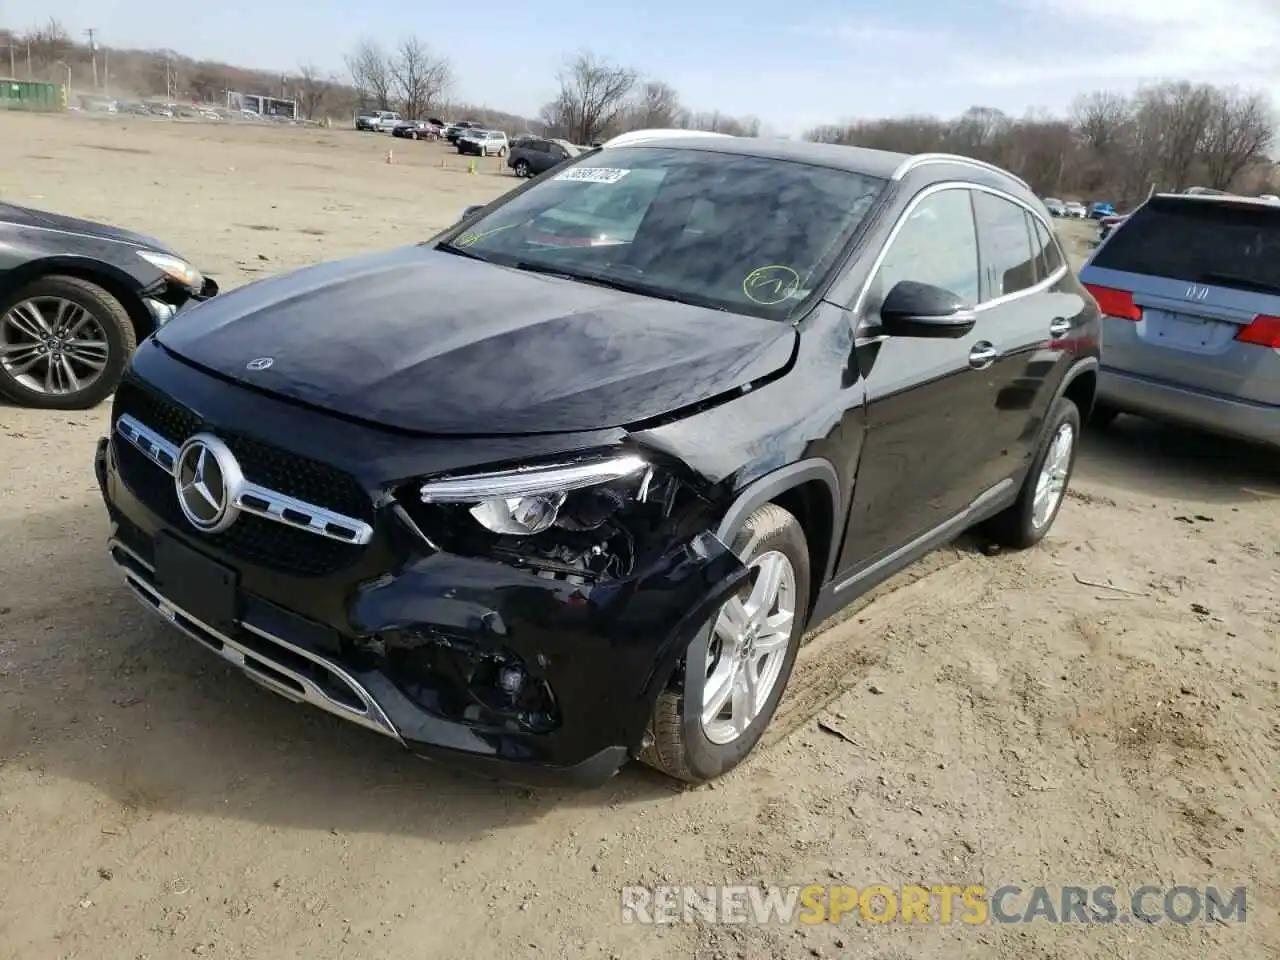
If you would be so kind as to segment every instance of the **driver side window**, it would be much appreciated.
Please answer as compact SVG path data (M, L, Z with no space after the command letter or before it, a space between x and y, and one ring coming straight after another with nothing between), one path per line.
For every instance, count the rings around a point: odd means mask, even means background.
M879 296L884 297L899 281L908 280L930 284L949 291L959 297L969 306L975 306L980 298L980 279L977 236L970 191L960 188L942 190L928 196L913 207L893 240L877 274Z

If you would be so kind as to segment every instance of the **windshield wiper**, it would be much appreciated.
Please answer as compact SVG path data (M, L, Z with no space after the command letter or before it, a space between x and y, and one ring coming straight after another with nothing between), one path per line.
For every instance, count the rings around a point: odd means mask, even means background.
M1280 285L1229 273L1213 272L1206 272L1199 275L1199 281L1204 283L1223 284L1265 293L1280 293Z
M626 292L666 301L691 305L723 312L728 312L725 307L708 299L688 294L677 295L653 285L595 274L584 274L567 272L552 266L526 261L516 261L509 265L515 269L598 286L622 292Z
M436 249L452 254L470 259L488 263L492 261L467 248L459 246L450 242L443 242L436 245Z

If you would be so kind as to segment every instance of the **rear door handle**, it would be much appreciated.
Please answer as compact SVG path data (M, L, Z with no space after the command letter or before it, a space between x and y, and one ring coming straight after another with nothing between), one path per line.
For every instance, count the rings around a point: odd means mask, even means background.
M1057 318L1050 324L1049 331L1051 335L1054 339L1062 339L1070 332L1071 324L1067 319Z
M969 355L969 365L975 369L982 369L994 362L998 355L996 348L990 342L982 341L973 347Z

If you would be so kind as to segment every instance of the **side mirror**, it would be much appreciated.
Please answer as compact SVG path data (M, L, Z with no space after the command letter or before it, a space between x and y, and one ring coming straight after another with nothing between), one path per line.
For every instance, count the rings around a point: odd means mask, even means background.
M460 216L458 222L466 219L484 207L484 204L473 204L465 207Z
M921 338L959 338L971 331L976 322L976 315L958 296L940 287L908 280L896 284L889 292L880 308L881 332L890 336Z

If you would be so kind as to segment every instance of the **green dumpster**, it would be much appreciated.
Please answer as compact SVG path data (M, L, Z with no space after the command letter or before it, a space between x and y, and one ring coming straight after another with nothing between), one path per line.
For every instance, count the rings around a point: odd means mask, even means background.
M23 81L7 78L0 78L0 109L15 109L54 111L61 109L62 99L56 84L30 81Z

